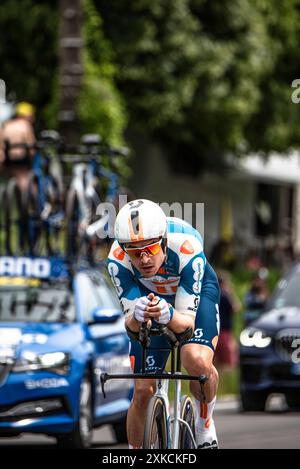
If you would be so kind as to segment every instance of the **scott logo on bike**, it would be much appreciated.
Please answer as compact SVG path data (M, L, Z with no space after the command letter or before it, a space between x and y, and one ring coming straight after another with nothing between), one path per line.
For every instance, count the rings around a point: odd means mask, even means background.
M41 258L34 259L22 257L18 258L8 257L0 257L0 276L21 276L41 278L49 278L51 271L51 263L46 259L39 259Z

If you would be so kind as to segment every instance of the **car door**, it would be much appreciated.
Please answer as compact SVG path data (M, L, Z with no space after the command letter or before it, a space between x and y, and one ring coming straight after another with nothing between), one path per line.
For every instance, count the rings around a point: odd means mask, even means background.
M107 398L105 400L101 391L100 376L102 372L111 373L131 373L130 363L128 354L129 348L129 341L125 330L123 314L120 308L120 304L112 285L104 273L96 271L85 271L77 274L77 288L80 293L79 298L79 308L82 319L86 325L88 337L93 344L95 353L94 358L94 369L96 385L95 402L95 409L96 415L101 416L104 411L103 406L110 404L115 406L111 409L119 409L121 413L127 410L132 394L133 384L132 380L114 380L108 381L105 388ZM96 321L93 315L94 311L98 312Z

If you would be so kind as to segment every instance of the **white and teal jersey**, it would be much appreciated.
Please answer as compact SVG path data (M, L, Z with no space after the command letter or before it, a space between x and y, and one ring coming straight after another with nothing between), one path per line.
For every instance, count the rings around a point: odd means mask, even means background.
M129 257L122 249L117 241L113 242L108 258L108 270L118 295L126 317L133 314L136 301L142 296L146 296L151 292L165 299L180 313L195 316L199 305L201 290L205 287L205 283L216 283L216 276L206 260L203 250L203 245L201 236L197 230L183 220L169 217L168 221L167 244L167 257L157 274L149 278L143 277L141 273L133 266ZM207 290L209 295L209 285L207 284Z

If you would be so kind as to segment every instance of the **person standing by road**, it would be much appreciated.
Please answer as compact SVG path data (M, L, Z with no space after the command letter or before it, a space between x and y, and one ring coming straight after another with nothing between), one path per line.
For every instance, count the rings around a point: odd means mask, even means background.
M218 277L220 288L220 334L217 349L215 355L215 362L221 371L229 371L237 365L238 361L238 352L237 345L233 333L233 324L234 316L241 308L241 304L235 295L229 279L229 274L223 271L218 273Z
M34 107L29 103L23 101L16 105L15 116L11 119L5 122L0 130L0 171L4 173L7 177L16 177L18 185L21 190L26 190L28 183L28 179L31 169L35 150L29 147L36 143L36 139L33 125L35 112ZM9 145L20 144L28 145L28 149L20 147L10 148Z

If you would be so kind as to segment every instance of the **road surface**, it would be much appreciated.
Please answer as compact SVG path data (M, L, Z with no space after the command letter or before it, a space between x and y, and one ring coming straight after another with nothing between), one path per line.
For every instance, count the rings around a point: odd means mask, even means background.
M300 448L300 413L296 413L281 411L278 406L264 413L239 413L237 401L233 400L219 403L214 415L219 440L220 448L225 449L252 449L256 448L267 449L278 448L287 449ZM38 448L55 448L55 439L39 435L28 434L17 438L0 438L0 448L6 446L19 448L24 446ZM126 448L127 446L117 444L110 426L106 426L94 431L93 444L93 448Z

